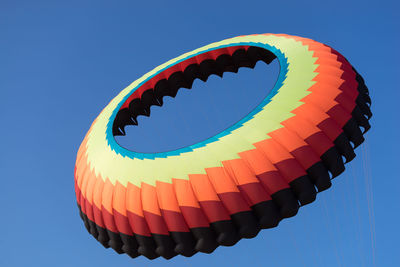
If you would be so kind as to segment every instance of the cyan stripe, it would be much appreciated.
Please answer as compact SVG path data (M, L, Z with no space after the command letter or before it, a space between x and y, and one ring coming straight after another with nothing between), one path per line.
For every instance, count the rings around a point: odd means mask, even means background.
M243 126L244 123L250 120L265 107L278 92L282 86L288 71L288 66L287 57L278 49L276 47L261 43L249 42L240 42L227 45L220 46L200 52L182 59L172 64L157 72L142 82L131 90L118 105L111 115L107 124L106 137L107 143L113 151L125 157L140 159L146 159L165 158L169 156L177 156L194 150L198 148L203 147L210 143L218 141L222 137L229 135L235 130ZM221 132L207 139L192 145L166 152L152 153L142 153L131 151L120 146L116 141L112 133L112 128L113 122L117 114L121 107L132 94L145 83L160 73L173 66L192 57L211 51L227 47L237 46L241 46L243 45L256 46L271 51L277 58L280 65L280 72L276 83L270 93L265 97L263 101L248 114L233 125Z

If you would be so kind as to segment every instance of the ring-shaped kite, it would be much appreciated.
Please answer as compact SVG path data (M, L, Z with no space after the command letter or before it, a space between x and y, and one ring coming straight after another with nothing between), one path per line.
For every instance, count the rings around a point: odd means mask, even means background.
M343 157L346 163L355 157L354 149L364 141L363 135L370 127L368 120L372 115L370 109L371 100L363 79L342 55L328 46L309 39L281 34L258 34L232 38L208 45L171 60L157 67L134 82L115 97L93 122L78 151L75 170L75 184L77 201L81 216L89 232L105 247L111 247L119 253L126 253L132 257L143 255L151 259L161 256L168 259L176 255L191 256L197 252L211 253L220 245L231 246L243 238L253 238L261 229L276 227L281 219L294 216L301 205L313 202L317 193L331 187L331 179L344 171ZM137 115L150 115L150 105L162 105L164 96L175 96L179 88L190 88L195 78L206 81L210 74L222 76L225 71L236 72L241 67L254 67L257 61L262 60L268 64L275 58L279 60L280 70L279 78L271 92L257 107L235 124L214 136L196 144L171 151L156 153L139 153L125 149L116 143L114 136L125 134L124 127L128 125L137 125Z

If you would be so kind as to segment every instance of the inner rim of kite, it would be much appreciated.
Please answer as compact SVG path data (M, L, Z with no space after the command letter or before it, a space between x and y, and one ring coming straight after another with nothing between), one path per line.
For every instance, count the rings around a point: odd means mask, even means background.
M114 112L107 129L107 139L111 148L122 155L132 158L146 158L165 157L191 151L196 148L204 146L209 143L218 140L218 138L228 134L233 130L240 127L243 123L249 120L265 106L278 91L286 75L287 69L287 61L281 51L271 46L259 43L241 43L235 44L227 45L204 51L186 58L161 70L138 86L132 89L132 91L120 104ZM279 61L280 69L278 80L268 96L254 109L242 119L230 127L212 137L193 145L167 152L153 153L140 153L132 151L122 147L116 142L114 137L120 135L125 135L125 126L130 125L138 125L137 116L141 115L150 116L150 107L154 105L159 106L163 106L163 97L168 96L175 97L180 88L191 88L194 80L198 78L204 82L206 82L209 76L214 74L222 78L223 72L232 72L237 73L240 67L254 68L257 62L261 60L269 65L276 57Z

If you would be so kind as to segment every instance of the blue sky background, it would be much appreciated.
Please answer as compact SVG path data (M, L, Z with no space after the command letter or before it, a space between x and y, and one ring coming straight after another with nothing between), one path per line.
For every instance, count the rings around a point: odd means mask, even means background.
M117 1L8 1L0 0L0 100L1 142L0 165L2 185L0 189L0 266L259 266L400 266L399 253L400 191L399 172L399 99L400 21L397 13L400 8L396 1ZM357 158L347 166L347 171L335 180L332 189L318 195L317 201L301 209L296 217L282 221L277 228L263 231L254 239L241 241L233 247L220 247L212 255L198 254L191 258L177 257L169 261L162 259L150 261L143 257L133 259L104 248L87 233L79 217L74 195L73 174L76 152L89 126L102 109L119 91L151 69L176 56L212 42L239 35L265 32L293 34L311 38L334 47L346 57L364 77L370 90L373 102L372 129L368 132L366 145L357 149ZM236 75L228 75L222 80L213 76L207 84L197 81L192 91L181 91L175 101L167 101L165 109L152 109L154 117L138 119L143 128L129 130L129 139L118 140L126 146L137 147L137 138L141 138L144 149L175 147L216 133L223 123L234 122L244 115L268 92L277 76L277 63L267 66L258 64L255 70L243 69ZM145 135L145 131L155 132L157 126L164 131L164 135ZM170 114L178 114L183 117L178 119Z

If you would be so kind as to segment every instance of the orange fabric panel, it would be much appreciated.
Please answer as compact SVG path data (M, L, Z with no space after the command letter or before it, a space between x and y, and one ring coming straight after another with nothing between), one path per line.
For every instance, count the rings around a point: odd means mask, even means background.
M315 72L319 73L320 74L329 75L335 77L340 78L344 72L343 70L333 67L335 66L325 65L320 65L316 68Z
M284 127L269 133L267 134L270 136L275 140L282 145L290 152L299 148L303 146L307 146L307 143L298 136L286 128Z
M104 186L104 182L101 178L97 178L96 181L94 188L93 195L93 204L100 210L101 210L102 204L102 194Z
M141 190L139 187L128 182L127 186L126 197L126 209L130 212L136 215L143 217L143 211L141 197Z
M88 173L89 168L85 167L87 166L78 167L78 169L76 179L78 188L82 191L82 183L86 174L87 171ZM80 170L82 171L79 171Z
M235 184L230 177L225 171L223 167L216 167L212 168L207 168L205 169L207 173L209 179L222 203L226 210L231 214L235 214L239 212L245 211L249 211L250 209L248 202L244 199L241 193Z
M322 94L312 93L300 100L305 103L307 103L305 104L311 103L316 106L321 108L322 111L327 112L331 109L337 105L339 105L339 103L333 99L328 98L324 95Z
M278 170L271 162L266 156L263 152L257 149L241 152L239 155L249 167L256 175L257 178L265 190L270 195L284 188L290 188L286 181L281 175Z
M321 53L317 52L316 55L318 58L315 63L315 64L322 65L328 64L328 65L339 68L342 66L342 63L341 63L336 60L337 58L336 56L328 53Z
M272 139L268 139L261 142L255 143L254 145L265 153L267 156L276 167L288 183L306 174L305 170L304 170L300 164L287 150Z
M289 129L298 133L304 133L299 136L304 139L322 129L326 135L330 137L332 141L342 132L340 125L332 118L327 114L323 112L315 106L308 104L307 107L302 106L296 109L293 113L295 113L296 117L291 118L281 123ZM304 132L308 130L308 135Z
M87 139L87 133L81 144L78 150L77 155L76 166L81 162L82 158L86 157L86 153L87 149L86 151Z
M332 99L341 104L346 110L350 112L354 109L355 103L354 99L348 94L342 90L338 88L336 88L332 86L323 86L318 83L316 83L311 87L307 90L312 92L314 93L304 97L301 101L306 103L309 98L313 103L311 95L317 94L320 96L327 98Z
M173 186L176 193L177 200L178 204L182 207L182 206L200 208L198 201L195 196L191 185L189 181L181 179L172 179Z
M228 161L224 161L223 164L225 168L237 185L241 193L250 206L257 204L263 201L266 201L271 199L270 195L268 194L263 186L255 175L250 168L243 159L235 159Z
M181 212L175 195L174 189L172 184L164 182L158 181L156 183L156 188L158 200L159 205L162 210L167 210L176 212L180 213Z
M308 121L303 119L299 116L297 116L289 119L281 123L284 125L284 126L291 130L296 132L303 140L312 135L321 131L321 130Z
M325 45L305 38L299 38L303 44L307 45L309 48L309 50L317 52L330 52L331 50L331 48Z
M89 169L90 171L90 162L88 162L88 159L86 154L86 150L85 149L82 153L80 160L76 162L76 166L77 170L76 175L77 173L77 179L81 179L78 177L81 177L86 170Z
M305 169L307 169L317 162L320 161L319 157L315 154L310 146L294 132L289 130L285 127L277 130L269 134L272 138L290 152L302 166Z
M342 93L344 92L336 87L329 85L321 85L320 83L316 83L308 89L307 90L320 95L324 95L325 97L333 99ZM304 99L308 98L307 97L303 98ZM311 95L310 93L308 96Z
M250 169L243 159L235 159L231 160L225 161L222 162L226 170L230 175L233 179L237 185L241 185L251 183L257 183L259 182L255 175Z
M306 108L304 105L291 112L297 115L296 116L282 122L281 124L289 128L289 129L298 133L304 133L299 135L303 140L307 137L320 131L320 129L316 126L329 117L329 115L324 112L320 109L308 103Z
M113 200L113 193L114 187L110 181L108 180L110 179L106 179L103 189L101 201L102 201L102 207L106 210L111 214L113 214L113 208L112 204Z
M86 189L88 182L89 178L87 173L86 171L84 175L81 179L81 187L80 185L81 196L80 203L81 201L81 206L84 212L85 212L85 207L84 202L86 198Z
M272 139L267 139L262 141L261 141L254 144L255 147L259 149L270 159L273 164L289 159L294 159L294 157L287 151L280 146Z
M339 88L342 84L343 84L344 80L340 78L331 76L329 75L325 75L320 73L312 79L314 81L318 83L325 84L335 87Z
M189 177L190 182L195 195L199 202L200 201L220 201L215 191L206 174L190 174Z
M205 170L211 183L213 186L217 194L225 193L230 192L239 192L238 188L229 176L225 171L223 167L214 167L212 168L206 168Z
M332 142L320 129L313 124L301 118L301 116L297 116L289 119L282 123L284 125L290 130L295 132L311 146L318 156L321 156L329 148L333 146ZM313 142L310 142L310 137L313 137ZM315 141L318 139L318 142Z
M77 184L77 180L75 179L74 183L74 187L76 196L76 199L79 206L80 204L80 194L81 196L80 190Z
M259 150L255 149L251 150L245 151L237 154L248 164L248 165L253 171L256 175L270 171L277 171L276 167L272 164L268 158Z
M146 211L153 214L161 216L161 214L160 209L158 204L157 195L155 187L146 183L142 182L141 185L141 195L143 211L146 212Z
M113 209L117 211L119 213L125 216L127 216L126 211L126 187L125 187L120 183L117 181L114 187L113 202Z
M88 184L86 190L86 198L89 202L91 205L93 202L93 194L95 185L97 181L97 178L94 176L90 176L89 179Z

